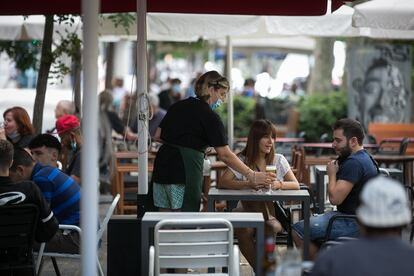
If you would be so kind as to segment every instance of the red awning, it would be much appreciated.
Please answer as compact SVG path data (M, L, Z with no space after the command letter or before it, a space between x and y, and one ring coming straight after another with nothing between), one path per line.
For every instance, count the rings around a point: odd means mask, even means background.
M243 0L208 0L204 1L196 0L147 0L147 12L186 13L225 14L256 15L322 15L326 13L327 0L257 0L253 1ZM18 15L41 14L79 14L81 7L81 0L0 0L0 15ZM136 0L101 0L101 13L132 12L136 12ZM335 10L342 5L343 0L332 0L332 10Z

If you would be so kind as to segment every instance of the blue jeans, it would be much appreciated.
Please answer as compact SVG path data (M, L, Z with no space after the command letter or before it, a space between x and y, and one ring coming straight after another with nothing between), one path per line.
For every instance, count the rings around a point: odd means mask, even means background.
M325 238L328 224L331 217L337 214L344 214L337 211L330 211L323 214L311 216L310 221L310 241L321 240ZM335 239L339 237L359 237L359 230L358 223L353 219L348 219L342 218L340 219L336 219L333 224L330 236L331 239ZM304 232L304 221L302 220L293 225L292 224L292 228L297 234L303 240Z

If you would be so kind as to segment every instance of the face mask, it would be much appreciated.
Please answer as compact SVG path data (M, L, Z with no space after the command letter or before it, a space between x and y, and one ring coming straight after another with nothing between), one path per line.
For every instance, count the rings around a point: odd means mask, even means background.
M71 141L71 150L75 152L77 148L77 145L76 141Z
M20 133L16 130L15 131L7 135L8 138L12 140L14 140L20 137Z
M220 107L221 104L223 103L221 99L218 99L218 100L210 104L211 109L214 110L215 110Z
M181 88L179 84L176 84L172 86L172 91L177 94L178 93L180 93L181 89Z

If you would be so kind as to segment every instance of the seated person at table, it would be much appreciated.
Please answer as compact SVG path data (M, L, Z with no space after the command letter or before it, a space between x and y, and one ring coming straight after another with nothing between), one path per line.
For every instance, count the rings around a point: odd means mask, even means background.
M80 226L80 186L70 177L55 167L50 166L46 166L34 161L29 153L25 149L15 148L13 159L13 163L10 169L10 177L15 182L32 180L38 186L60 224L75 225ZM46 245L45 252L79 253L80 245L80 237L76 231L63 230L59 230L56 234Z
M58 229L58 221L51 210L47 201L45 200L36 184L31 181L22 181L14 182L9 176L9 169L13 161L14 147L9 141L0 139L0 199L1 197L0 206L8 205L27 204L33 204L37 206L39 210L39 215L36 227L35 238L36 242L44 242L50 240L55 234Z
M327 226L330 218L337 214L343 214L354 215L359 202L359 196L362 189L366 182L372 178L378 175L378 166L369 154L363 148L362 143L364 136L363 128L359 122L355 120L345 118L337 121L333 127L333 136L334 140L332 146L338 155L338 159L328 163L327 167L329 200L333 205L337 205L337 211L330 211L319 216L314 216L310 218L310 237L311 241L309 254L312 260L314 259L318 250L318 242L325 238ZM353 220L340 219L334 222L331 234L331 238L335 239L342 236L355 237L359 235L358 224ZM293 231L292 235L296 245L302 247L303 243L304 229L304 223L301 221L292 226Z
M39 134L32 139L28 146L32 154L32 157L38 162L44 165L47 165L61 169L63 165L58 161L62 147L60 142L55 136L48 134Z
M393 275L404 276L413 275L414 267L414 249L408 242L401 240L401 234L404 227L412 221L409 201L406 192L401 184L389 178L382 177L378 177L369 181L365 186L361 193L361 203L356 212L360 225L362 238L325 251L318 256L312 271L312 275L319 276L343 276L347 275L360 276L389 276Z
M289 163L282 154L275 154L275 149L274 145L276 137L276 128L269 120L258 120L252 123L246 146L240 154L239 158L248 166L253 170L262 172L266 171L266 166L273 165L276 167L276 180L271 184L273 189L299 189L299 184L291 169ZM250 212L262 212L266 221L265 232L267 237L272 237L283 230L280 223L275 217L273 202L241 201L235 210ZM268 191L270 187L263 184L256 183L248 180L238 172L228 168L224 173L218 185L219 188L236 189L250 189ZM255 259L254 250L255 246L254 235L254 230L251 228L236 230L236 234L239 242L240 250L252 267L255 267Z

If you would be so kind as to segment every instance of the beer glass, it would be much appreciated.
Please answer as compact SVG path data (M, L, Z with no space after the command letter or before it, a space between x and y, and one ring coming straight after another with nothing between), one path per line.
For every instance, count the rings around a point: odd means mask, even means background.
M266 172L272 172L272 173L276 174L276 166L274 165L267 165L266 168ZM272 183L270 183L268 192L267 193L267 194L271 194L272 192Z

